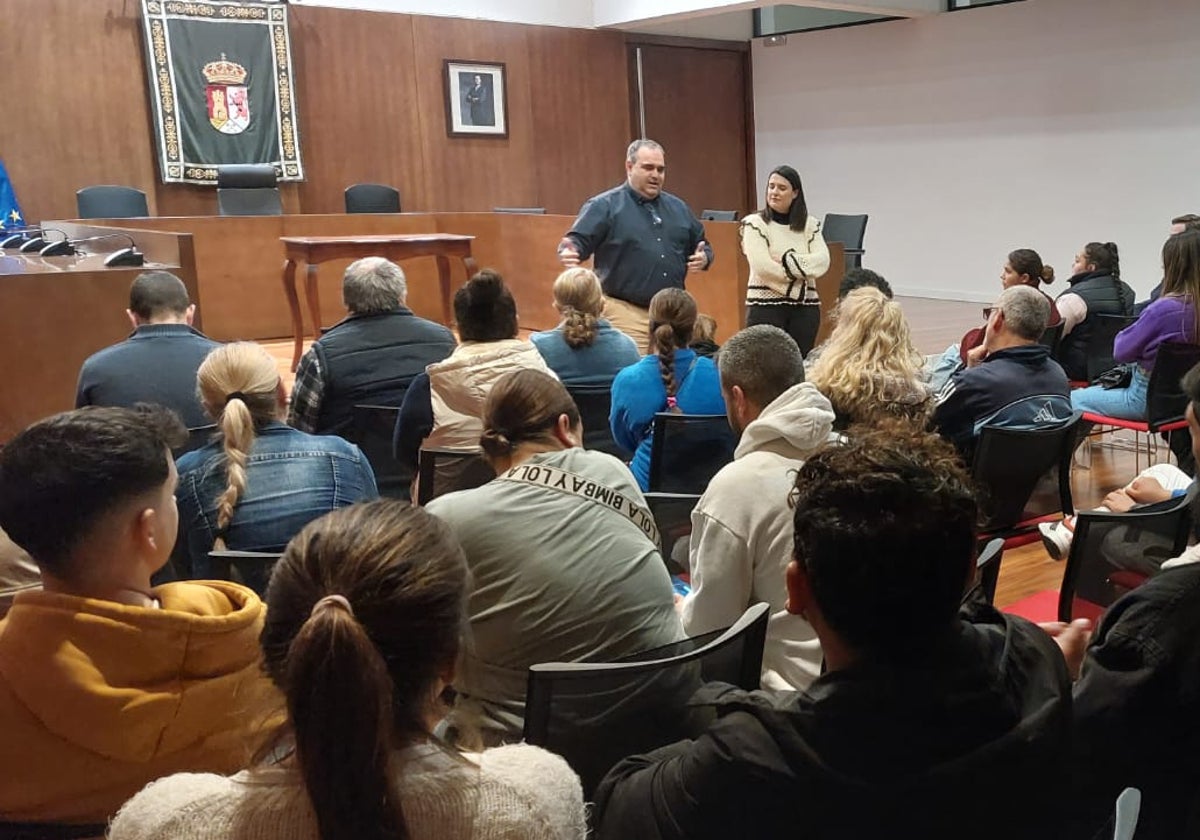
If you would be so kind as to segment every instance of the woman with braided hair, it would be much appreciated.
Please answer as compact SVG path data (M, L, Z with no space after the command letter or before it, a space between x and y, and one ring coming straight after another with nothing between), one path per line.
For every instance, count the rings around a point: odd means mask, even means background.
M553 284L554 306L562 317L561 323L552 330L533 333L529 339L548 365L565 385L609 386L617 372L638 361L639 352L634 340L614 327L602 316L605 300L599 279L590 268L574 267L562 272Z
M653 421L656 413L666 411L691 414L726 414L716 366L712 359L700 356L689 348L698 312L695 300L684 289L668 288L660 291L652 298L649 309L651 353L619 373L613 382L610 423L615 441L624 448L635 453L631 469L641 489L648 490Z
M274 360L262 347L249 341L222 345L209 354L197 372L199 399L218 427L212 443L179 457L177 497L180 517L180 536L175 556L200 579L214 576L207 554L212 550L279 552L305 524L331 510L379 496L373 472L359 448L339 437L310 435L285 425L286 395ZM262 594L267 576L260 565L238 565L243 581Z

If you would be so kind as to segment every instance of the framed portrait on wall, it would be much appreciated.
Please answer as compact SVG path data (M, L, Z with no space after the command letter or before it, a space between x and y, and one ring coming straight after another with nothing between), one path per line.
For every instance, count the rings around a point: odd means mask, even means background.
M505 64L448 59L444 61L446 90L447 131L450 137L508 137L505 82Z

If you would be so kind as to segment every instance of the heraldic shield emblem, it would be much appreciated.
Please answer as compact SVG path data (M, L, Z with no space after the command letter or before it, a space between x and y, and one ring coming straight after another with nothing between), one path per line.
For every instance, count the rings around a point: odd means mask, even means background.
M248 128L251 119L247 84L247 70L241 65L227 59L223 52L220 59L204 65L202 72L207 83L206 92L207 114L212 127L225 134L239 134Z

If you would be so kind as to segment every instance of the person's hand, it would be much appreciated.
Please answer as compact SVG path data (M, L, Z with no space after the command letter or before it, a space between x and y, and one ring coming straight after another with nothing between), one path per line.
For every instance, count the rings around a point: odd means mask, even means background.
M1122 488L1111 492L1104 498L1102 505L1112 512L1123 513L1128 511L1134 507L1137 502Z
M563 266L569 268L577 266L580 262L579 254L575 244L569 237L564 237L560 242L558 249L558 256Z
M1151 477L1138 477L1125 488L1126 494L1135 502L1139 504L1150 504L1169 500L1172 496L1171 492L1164 488L1159 481Z
M1078 679L1081 667L1093 627L1089 618L1074 619L1070 624L1062 622L1046 622L1038 624L1058 645L1065 659L1072 680Z
M704 270L708 264L708 257L704 249L705 241L701 241L687 262L688 271L697 272Z
M967 367L974 367L980 364L987 356L987 350L986 346L981 344L980 346L973 348L966 353L966 363Z

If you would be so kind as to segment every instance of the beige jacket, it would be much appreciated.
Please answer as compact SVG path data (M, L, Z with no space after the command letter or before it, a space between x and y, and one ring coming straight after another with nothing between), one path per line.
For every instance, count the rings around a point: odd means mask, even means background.
M517 338L491 342L464 342L445 360L428 366L434 423L433 429L423 444L423 448L468 451L477 451L482 430L481 413L487 396L498 379L512 370L531 368L555 375L532 344Z

